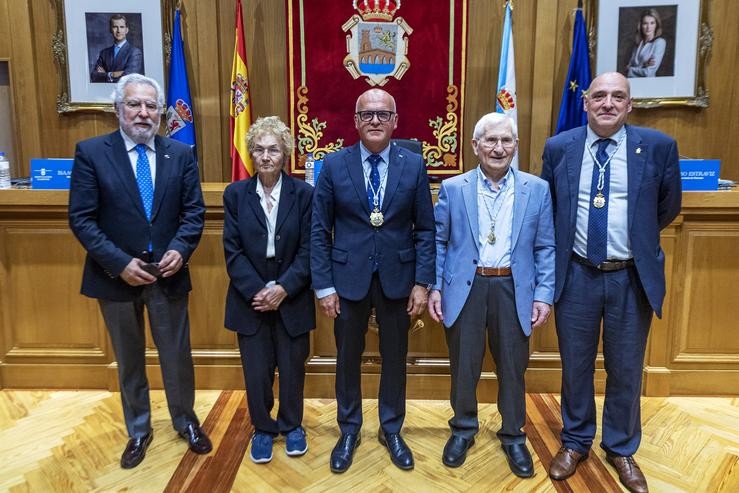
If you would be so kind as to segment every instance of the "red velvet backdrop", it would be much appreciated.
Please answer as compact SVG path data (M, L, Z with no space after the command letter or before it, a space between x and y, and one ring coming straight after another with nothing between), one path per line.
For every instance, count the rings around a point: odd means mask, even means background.
M382 87L395 97L399 121L393 138L414 138L423 142L423 153L430 175L452 175L462 172L463 129L462 125L468 0L356 0L356 11L351 0L287 0L289 80L290 121L298 150L291 164L291 174L302 174L306 154L311 151L318 160L326 153L354 144L358 139L353 119L356 98L370 87ZM376 63L387 62L379 65L364 64L370 54Z

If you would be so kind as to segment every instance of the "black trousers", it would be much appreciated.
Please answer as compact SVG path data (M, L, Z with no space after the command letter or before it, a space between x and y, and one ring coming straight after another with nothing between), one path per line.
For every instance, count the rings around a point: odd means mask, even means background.
M256 431L267 433L274 436L280 433L285 434L301 425L303 417L305 362L309 354L309 334L305 333L297 337L292 337L287 333L278 312L269 312L271 321L262 323L254 335L237 334L247 394L247 402L252 422ZM276 369L279 369L279 407L276 420L271 417L271 412L274 406L274 398L273 387Z
M358 433L362 425L361 359L365 346L365 340L371 308L375 307L377 320L379 327L379 346L382 362L379 395L379 416L382 429L387 433L399 433L402 427L405 415L406 387L406 361L410 317L406 311L407 299L393 300L386 297L382 290L378 275L374 273L368 296L358 301L351 301L340 297L340 308L341 312L334 322L334 329L337 351L336 389L337 409L337 420L342 433Z
M455 415L449 422L452 433L469 439L479 431L476 390L481 374L486 338L496 365L496 372L499 387L497 405L502 418L502 426L497 435L503 444L524 443L526 437L522 429L525 423L525 373L529 358L528 337L523 333L516 313L514 285L512 277L483 277L476 274L468 298L458 318L452 326L445 331L449 351L452 383L450 401Z
M158 352L169 412L175 429L181 432L189 423L199 424L194 411L194 373L190 342L190 330L188 314L188 295L174 299L167 298L157 283L143 287L139 297L133 301L124 302L104 300L98 300L110 336L117 361L123 411L129 437L140 437L151 431L151 415L148 380L146 376L144 307L146 307L150 324L152 336Z

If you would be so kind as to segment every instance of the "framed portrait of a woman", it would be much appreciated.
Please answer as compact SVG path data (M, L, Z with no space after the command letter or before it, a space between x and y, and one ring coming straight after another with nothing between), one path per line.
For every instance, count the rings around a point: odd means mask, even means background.
M597 3L595 19L596 51L596 72L618 71L629 79L635 107L647 107L673 105L708 106L708 93L703 84L706 59L710 51L712 40L711 31L704 19L703 0L602 0Z

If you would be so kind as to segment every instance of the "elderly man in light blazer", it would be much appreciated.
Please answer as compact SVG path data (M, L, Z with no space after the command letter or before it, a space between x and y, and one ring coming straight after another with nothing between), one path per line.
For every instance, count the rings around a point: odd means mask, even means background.
M497 434L512 472L520 477L532 477L533 461L525 443L525 374L529 357L529 338L533 329L545 323L549 316L554 293L554 267L555 251L551 197L546 182L535 176L516 170L510 166L518 145L516 124L510 117L496 112L482 117L475 126L472 147L480 162L478 168L443 182L435 210L437 259L435 285L430 294L428 308L433 319L444 324L450 359L452 383L450 399L454 414L450 421L451 435L444 449L442 460L449 468L462 465L479 429L477 414L476 388L481 374L486 338L495 362L499 386L498 409L502 416L502 426Z

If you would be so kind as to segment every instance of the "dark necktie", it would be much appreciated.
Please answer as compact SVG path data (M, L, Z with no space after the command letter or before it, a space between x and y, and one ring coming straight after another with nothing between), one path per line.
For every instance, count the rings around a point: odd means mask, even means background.
M600 139L595 142L598 144L598 149L595 157L598 163L594 163L591 186L589 215L588 224L587 256L592 264L597 265L607 260L608 209L609 184L610 174L610 164L606 167L605 172L603 189L601 191L605 201L605 205L599 208L594 206L594 200L598 192L597 187L599 175L599 169L598 162L602 166L607 162L608 158L607 147L611 143L611 139Z
M377 154L372 154L367 159L371 166L371 169L369 177L369 184L367 188L367 193L370 213L375 209L374 200L375 194L377 194L378 203L377 207L380 208L379 198L380 181L380 177L378 168L378 164L382 161L382 157Z
M142 201L147 220L150 221L151 217L154 190L153 185L150 166L146 151L147 147L143 144L137 144L136 149L138 156L136 166L136 179L139 191Z

